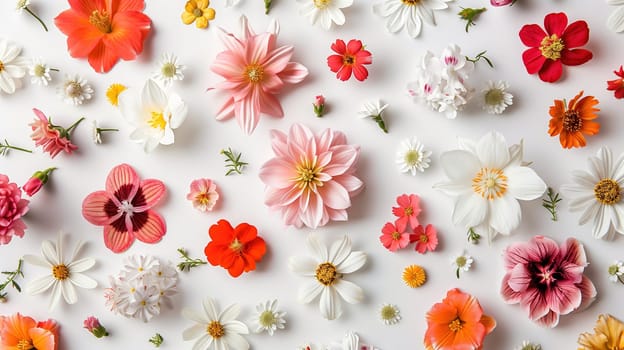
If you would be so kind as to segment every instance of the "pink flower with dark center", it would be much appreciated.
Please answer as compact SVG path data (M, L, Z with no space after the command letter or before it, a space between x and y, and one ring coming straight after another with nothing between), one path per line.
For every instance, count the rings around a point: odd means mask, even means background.
M429 224L423 229L423 225L420 225L414 229L414 232L411 236L411 241L416 242L415 250L422 254L423 254L427 251L433 251L437 248L438 242L437 231L433 225Z
M421 212L420 203L420 199L417 195L413 194L408 195L404 194L397 197L396 201L399 206L392 208L392 213L397 217L396 224L399 229L404 232L408 222L413 231L415 228L419 226L418 216Z
M113 168L107 177L105 190L91 193L84 200L82 206L82 213L84 218L91 223L98 226L104 226L104 239L106 247L116 253L122 252L128 249L136 239L146 243L155 243L161 240L166 232L166 224L163 218L151 208L158 204L166 193L166 188L161 181L153 179L141 180L132 167L126 164L122 164Z
M70 132L85 118L80 119L67 129L53 124L40 110L33 108L33 111L38 119L29 124L33 132L30 137L34 141L36 146L42 146L44 152L50 153L51 158L56 157L59 153L65 151L68 155L79 148L70 141Z
M21 218L29 211L28 205L29 201L22 198L22 192L16 183L11 183L8 177L4 174L0 174L0 245L9 244L13 236L23 237L26 226Z
M293 52L293 46L285 46L277 47L276 43L279 27L276 22L271 25L271 29L267 32L256 35L248 24L247 19L243 15L241 19L243 30L243 36L239 38L221 28L218 33L222 42L227 49L218 54L210 69L226 79L215 87L228 93L230 97L217 113L216 120L225 120L235 116L241 129L247 134L251 134L257 126L261 113L276 117L283 117L283 112L280 101L274 96L280 92L286 84L295 84L301 82L308 74L307 68L298 63L290 62Z
M542 326L552 328L558 324L560 315L564 315L583 309L592 303L597 293L593 284L583 273L587 263L583 246L575 238L570 238L559 247L554 240L541 236L536 236L527 243L522 242L510 245L504 252L505 268L507 272L502 281L501 293L505 301L510 304L520 304L528 313L531 320Z
M271 209L281 211L285 224L299 227L306 226L313 228L326 225L329 220L338 221L347 221L347 210L351 205L351 197L357 194L363 187L363 183L355 174L360 151L360 147L347 144L346 136L342 133L328 129L317 135L301 124L294 124L290 129L288 134L275 130L271 132L272 147L276 157L263 164L260 173L260 178L267 186L264 203Z
M396 252L397 250L405 248L410 242L410 234L405 231L405 226L402 231L396 226L389 222L384 225L382 229L382 234L379 238L381 242L385 248L392 252Z

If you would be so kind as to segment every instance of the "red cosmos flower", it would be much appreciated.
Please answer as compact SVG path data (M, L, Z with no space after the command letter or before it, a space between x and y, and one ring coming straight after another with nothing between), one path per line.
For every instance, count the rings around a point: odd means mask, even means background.
M410 240L416 242L415 250L422 254L423 254L427 251L433 251L437 248L438 242L437 231L433 225L429 224L424 228L420 225L414 229L414 233L410 236Z
M614 71L614 75L615 73L619 78L620 79L611 80L607 81L608 85L607 90L614 91L615 98L620 99L624 98L624 70L622 66L620 66L619 71Z
M258 233L256 227L246 223L241 223L234 229L228 221L222 219L210 227L209 234L212 240L205 248L204 252L211 265L215 266L219 265L228 270L229 274L233 277L239 277L242 273L255 270L257 261L258 263L266 253L266 246L265 242L262 238L257 236Z
M338 39L331 45L331 49L338 54L328 56L327 61L331 71L337 73L337 78L343 81L345 81L349 79L353 73L356 79L363 82L368 76L368 71L364 66L372 63L372 54L368 51L364 49L361 40L351 39L347 45L342 39Z
M382 230L382 234L379 238L384 247L390 251L395 252L399 249L405 248L410 242L410 234L405 231L406 227L404 226L401 227L390 222L388 222L383 226Z
M142 0L68 0L71 8L58 15L55 19L56 26L67 36L67 44L70 55L75 58L88 58L89 63L95 71L100 73L110 71L115 64L121 59L126 60L133 60L142 52L144 40L151 28L151 22L149 17L142 13L146 3Z
M528 73L533 74L538 73L541 80L547 82L555 82L562 76L562 65L580 65L590 60L593 56L590 51L583 49L573 49L587 44L589 37L589 30L587 22L580 20L568 25L568 19L565 13L550 13L544 19L544 25L546 32L536 24L524 25L519 33L520 38L524 44L530 48L523 53L522 58Z

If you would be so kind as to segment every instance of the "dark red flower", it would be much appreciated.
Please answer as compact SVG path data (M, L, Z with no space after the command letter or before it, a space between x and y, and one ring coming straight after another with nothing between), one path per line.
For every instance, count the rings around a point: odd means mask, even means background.
M353 74L357 80L362 81L368 78L368 71L364 66L372 63L372 54L368 51L364 49L361 40L351 39L346 46L344 40L338 39L331 45L331 49L338 54L331 55L327 58L327 62L332 72L337 73L337 78L343 81L349 80L353 72Z
M524 25L519 33L520 38L524 44L530 48L523 52L522 58L528 73L533 74L538 73L541 80L547 82L555 82L562 76L562 65L580 65L590 60L593 56L589 50L576 48L585 45L589 39L589 30L587 22L580 20L568 25L568 19L565 13L550 13L544 19L544 25L545 31L537 24Z
M607 90L614 91L614 94L617 99L621 99L624 98L624 71L622 66L620 66L619 71L614 71L614 74L618 76L619 78L620 79L611 80L607 81L608 85Z

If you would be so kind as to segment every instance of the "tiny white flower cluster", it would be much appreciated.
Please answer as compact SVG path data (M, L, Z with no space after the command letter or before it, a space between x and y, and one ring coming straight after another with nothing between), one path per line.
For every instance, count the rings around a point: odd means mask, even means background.
M465 56L461 54L461 50L456 44L451 44L445 49L440 57L434 56L432 52L427 51L417 68L417 76L416 80L408 84L408 94L414 98L415 102L422 102L426 104L435 111L445 114L447 118L453 119L457 116L457 111L462 109L472 96L473 90L465 83L474 69L474 64L467 60Z
M148 322L153 317L159 315L163 305L171 306L172 297L177 293L178 274L172 262L164 262L157 258L151 256L133 255L126 260L126 264L117 276L109 277L112 286L105 291L106 303L113 313L122 315L128 318L140 319L144 322Z

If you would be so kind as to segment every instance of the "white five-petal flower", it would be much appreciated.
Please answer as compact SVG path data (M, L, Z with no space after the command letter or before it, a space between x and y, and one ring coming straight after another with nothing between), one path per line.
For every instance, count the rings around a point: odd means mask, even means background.
M333 23L340 26L344 24L346 19L341 9L350 7L353 3L353 0L296 0L301 4L300 13L302 15L309 18L312 25L319 24L323 29L327 30L331 29Z
M8 94L12 94L15 92L16 88L20 86L21 80L19 80L25 76L28 63L28 60L21 56L21 48L11 43L4 39L0 38L0 91Z
M62 296L68 304L75 304L78 298L75 286L82 288L91 289L97 287L97 282L83 273L93 267L96 262L94 258L88 258L76 259L79 254L83 244L79 242L68 260L64 255L63 248L62 233L59 233L58 239L56 245L52 242L48 240L43 241L41 248L42 257L31 255L25 255L24 260L29 263L38 266L43 267L49 270L49 274L31 281L26 287L26 292L32 295L43 293L52 287L52 294L50 299L49 308L51 311L57 305Z
M186 308L182 311L182 315L187 319L198 323L183 332L183 339L186 341L196 339L193 350L206 350L210 349L221 350L246 350L250 348L249 344L241 334L249 334L248 326L236 319L240 312L240 308L236 303L229 306L219 313L212 299L207 297L203 302L203 313L198 313L191 309Z
M351 239L345 235L341 240L334 242L328 250L326 246L320 243L316 235L310 234L305 243L313 257L301 256L291 257L289 261L289 269L297 274L310 278L311 279L299 288L298 299L301 303L310 303L320 295L320 311L323 317L330 320L338 318L342 313L341 298L352 304L360 303L364 297L362 289L354 283L344 280L344 275L352 273L363 267L366 262L367 257L364 252L351 250Z
M434 14L434 10L442 10L448 8L447 2L454 0L383 0L382 2L373 5L373 12L378 15L387 19L386 27L389 32L394 33L399 32L404 27L412 38L416 38L420 35L423 21L432 26L436 25Z

